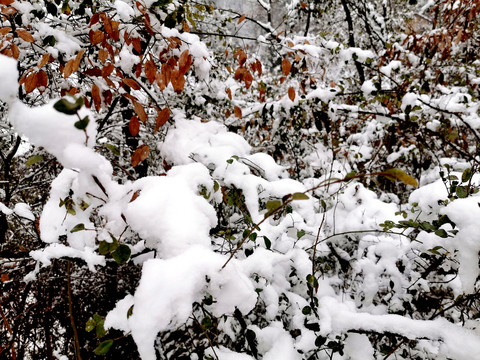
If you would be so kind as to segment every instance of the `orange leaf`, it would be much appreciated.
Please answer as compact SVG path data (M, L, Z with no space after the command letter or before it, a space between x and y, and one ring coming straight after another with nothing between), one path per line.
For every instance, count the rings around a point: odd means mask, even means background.
M18 59L20 54L20 51L17 45L13 43L10 46L12 53L12 55L14 59Z
M156 121L156 125L154 131L155 134L159 129L161 127L167 122L170 116L170 112L169 108L165 108L159 112Z
M25 91L27 94L33 91L37 86L37 73L32 73L26 77L24 87L25 85Z
M95 24L99 21L100 17L99 13L95 13L91 18L89 26L90 27Z
M47 64L50 58L50 54L46 53L42 56L42 58L37 66L39 68L41 68Z
M247 56L243 49L239 49L235 54L240 65L241 67L244 64L247 58Z
M16 30L16 31L19 37L23 40L27 42L32 43L35 41L33 37L29 32L24 29L20 29L22 28Z
M147 145L140 145L134 152L131 159L131 163L133 167L136 167L139 163L143 161L148 157L149 151L149 146Z
M75 60L73 59L72 59L68 61L64 68L64 78L68 78L73 72L73 68Z
M112 73L115 68L115 66L110 62L108 62L102 69L102 77L106 78L107 77Z
M142 104L138 102L135 102L134 105L134 110L140 120L144 123L148 120L148 117Z
M291 64L289 60L285 58L282 61L282 71L285 76L288 76L290 74L291 68Z
M11 27L4 27L0 29L0 35L4 36L8 34L12 29Z
M246 15L244 13L239 19L237 23L238 24L240 24L242 22L246 19Z
M5 282L9 281L9 275L6 273L2 273L0 276L0 280L3 282Z
M241 109L237 106L236 107L235 105L234 110L235 117L240 118L242 118L242 113Z
M156 78L157 68L155 64L152 60L149 60L145 62L144 70L147 78L151 85L155 80Z
M92 45L96 45L100 43L104 40L104 33L100 30L93 31L91 30L89 35L90 37L90 42Z
M99 112L101 107L101 102L100 91L99 87L95 84L93 84L91 94L92 92L92 97L95 107L96 111Z
M139 190L137 190L133 195L130 201L131 202L135 201L138 197L139 196L141 191Z
M82 50L80 50L76 57L74 61L73 67L73 71L76 72L78 69L80 65L81 60L85 51L83 48Z
M247 71L244 78L245 85L248 90L252 84L253 80L253 77L250 71Z
M139 85L134 79L126 78L124 80L123 78L123 83L128 86L132 88L134 90L140 90L140 86Z
M293 87L289 87L288 90L288 95L291 101L293 102L295 98L295 91Z
M134 137L138 135L140 127L140 124L138 119L137 116L134 115L130 120L129 124L129 128L130 134Z
M191 65L192 61L188 49L184 51L183 51L179 59L179 70L181 74L185 74L189 69Z
M14 1L15 0L0 0L0 4L4 5L8 5L7 6L12 4Z

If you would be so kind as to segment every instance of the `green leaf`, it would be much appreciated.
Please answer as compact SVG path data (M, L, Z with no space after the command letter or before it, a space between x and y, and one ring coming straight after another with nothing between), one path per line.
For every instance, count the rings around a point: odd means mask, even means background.
M271 248L271 241L267 238L269 237L263 236L265 244L265 246L269 251Z
M214 185L213 188L214 192L217 192L219 190L220 186L218 182L216 181L214 181Z
M448 237L448 233L443 229L438 229L440 230L435 231L435 234L438 236L442 238L446 238Z
M249 235L249 239L254 242L255 242L257 237L257 233L252 233Z
M472 170L471 168L466 168L462 174L462 182L467 182L471 179L472 175Z
M354 171L350 172L344 177L346 178L342 179L346 181L353 179L356 175L356 172Z
M319 347L323 346L326 343L327 339L327 338L322 336L318 336L315 341L315 346Z
M99 339L105 336L106 335L106 331L104 327L104 319L102 318L100 322L97 322L96 329L96 335Z
M306 307L303 307L302 312L303 313L301 314L308 315L311 313L311 309L310 306L305 306Z
M113 259L120 265L121 265L125 263L129 260L131 254L131 250L129 246L122 244L117 247L117 248L112 254Z
M72 233L80 231L85 230L85 227L83 223L80 223L76 225L70 230L70 233Z
M169 28L174 28L176 24L176 12L171 12L173 13L168 14L166 18L165 17L164 25Z
M29 157L26 162L25 164L26 166L30 166L35 164L39 162L44 160L44 159L43 155L34 155L30 157Z
M53 106L56 110L62 113L64 113L68 115L72 115L76 114L79 109L84 105L84 101L83 97L79 97L73 103L68 100L65 98L63 98L57 101Z
M101 322L103 321L103 317L97 314L94 314L93 316L93 320L97 323Z
M83 200L82 200L79 206L80 206L81 210L84 211L90 206L90 205Z
M96 327L96 321L92 318L90 318L86 323L85 329L88 333L89 332L93 331Z
M279 200L269 200L271 201L267 201L266 206L267 212L265 215L265 217L267 217L271 215L271 214L282 206L282 202Z
M134 307L134 305L133 305L128 309L127 314L127 319L132 316Z
M118 245L119 247L118 240L117 242L116 239L112 242L102 241L99 243L99 254L102 255L106 255L117 249Z
M111 151L114 155L119 156L120 156L120 151L118 147L111 144L104 144L104 148L105 147Z
M113 340L106 340L99 344L97 348L93 352L97 355L104 355L108 353L114 342Z
M213 323L211 317L207 316L202 319L201 324L204 329L208 329L212 327L213 325Z
M410 186L418 187L418 182L411 176L407 174L402 170L401 169L393 168L394 169L389 169L380 174L390 179L398 180L402 182L407 185L412 185Z
M297 232L297 239L299 239L304 236L306 232L304 230L300 230L298 231Z
M304 193L298 192L297 192L293 194L292 195L292 200L306 200L310 198Z
M88 116L87 116L83 118L83 119L76 122L74 124L75 127L80 130L85 130L89 123L89 119Z
M456 195L460 198L466 198L468 195L468 187L466 186L457 186L456 189Z

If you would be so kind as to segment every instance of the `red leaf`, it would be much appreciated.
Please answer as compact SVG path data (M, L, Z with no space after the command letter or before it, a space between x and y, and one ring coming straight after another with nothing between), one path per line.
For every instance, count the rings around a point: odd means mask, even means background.
M145 62L144 70L147 78L151 85L155 80L156 78L157 68L155 64L152 60L149 60Z
M246 19L246 15L244 13L239 19L237 23L238 24L240 24L242 22Z
M246 88L249 89L252 84L253 80L253 77L250 71L247 71L245 74L244 80Z
M64 78L68 78L73 72L73 68L75 60L74 59L70 59L66 64L64 68Z
M26 77L24 87L25 85L25 91L27 94L33 91L37 86L37 73L32 73Z
M192 63L191 55L189 55L189 53L188 48L187 50L183 51L179 59L179 71L181 74L185 74L189 69Z
M92 31L91 29L89 34L90 42L92 45L96 45L100 43L104 40L105 34L100 30Z

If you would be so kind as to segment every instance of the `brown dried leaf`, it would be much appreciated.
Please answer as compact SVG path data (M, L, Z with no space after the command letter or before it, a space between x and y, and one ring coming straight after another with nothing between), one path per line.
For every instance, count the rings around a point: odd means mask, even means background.
M41 69L38 73L37 78L37 87L42 94L43 92L47 88L48 82L48 76L46 72L42 70Z
M19 37L23 40L27 42L32 43L35 41L33 37L27 30L23 29L19 28L21 29L17 29L16 31Z
M141 42L140 38L134 38L130 39L132 40L133 48L138 52L136 53L141 54Z
M45 53L42 57L42 58L38 64L37 66L39 69L46 65L48 62L50 58L50 54L49 53Z
M185 76L177 71L179 70L175 70L173 71L172 72L171 81L173 88L175 92L180 93L183 91L185 83Z
M93 84L91 94L92 92L92 97L96 111L99 112L101 107L101 103L102 103L100 95L100 91L99 87L95 84Z
M66 64L64 68L64 78L68 78L73 72L73 68L75 60L74 59L70 59Z
M106 60L108 56L108 51L104 49L100 49L98 53L98 57L101 62L104 63L105 63Z
M11 27L4 27L0 29L0 35L4 36L8 34L12 29Z
M20 51L17 45L13 43L10 46L11 52L12 50L12 55L14 59L18 59L20 54Z
M94 31L90 31L90 42L92 45L96 45L100 43L104 40L105 35L104 34L101 30L98 30Z
M123 83L128 86L134 90L140 90L140 86L139 85L134 79L126 78L124 80L123 78Z
M144 70L147 78L151 85L155 80L156 78L157 68L155 64L152 60L149 60L145 62Z
M149 146L147 145L140 145L134 152L131 159L131 163L133 167L136 167L139 163L143 161L148 157L149 151Z
M83 48L82 50L80 50L76 57L74 61L73 68L73 72L76 72L78 69L80 65L81 60L85 51Z
M240 118L242 118L242 113L241 109L237 106L235 106L234 109L234 113L235 117Z
M290 74L291 68L291 64L289 60L285 58L282 61L282 73L286 76L288 76Z
M245 74L244 80L246 88L249 89L252 84L253 80L253 77L250 71L247 71Z
M105 65L102 69L102 77L106 78L107 77L112 73L115 68L115 66L110 62L109 62L105 64Z
M141 191L139 190L137 190L133 195L130 201L131 202L135 201L138 197L139 196Z
M246 16L244 13L239 19L237 23L238 24L242 23L246 18Z
M232 100L232 95L231 90L230 88L226 88L225 91L228 96L229 99Z
M138 102L135 102L134 105L134 110L140 120L144 123L148 120L148 117L142 104Z
M4 5L8 5L7 6L12 4L14 1L15 0L0 0L0 4Z
M26 77L24 85L25 89L25 91L27 94L31 92L37 87L37 83L38 79L37 77L37 73L32 73Z
M129 125L129 131L131 135L135 137L136 136L138 135L140 129L140 125L138 117L134 115L130 120Z
M293 87L289 87L288 90L288 96L292 102L294 101L295 97L295 91Z
M169 108L165 108L159 112L156 121L156 125L154 131L155 134L159 129L161 127L167 122L170 116L170 112Z
M179 70L181 74L185 74L189 69L191 65L192 61L191 62L191 57L189 54L188 48L187 50L183 51L179 58L178 65L179 63Z

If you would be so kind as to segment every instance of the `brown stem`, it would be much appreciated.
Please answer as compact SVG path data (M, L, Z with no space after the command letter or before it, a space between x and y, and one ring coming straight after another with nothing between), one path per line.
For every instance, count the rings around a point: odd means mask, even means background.
M82 360L82 358L80 352L80 343L78 334L73 313L73 306L71 286L71 261L67 261L67 293L68 297L69 309L70 320L74 338L75 354L76 359L78 360Z

